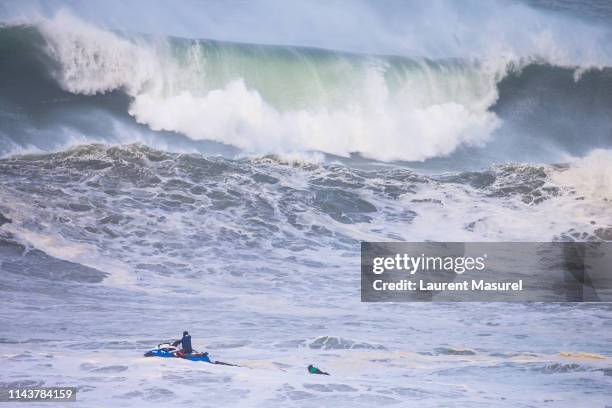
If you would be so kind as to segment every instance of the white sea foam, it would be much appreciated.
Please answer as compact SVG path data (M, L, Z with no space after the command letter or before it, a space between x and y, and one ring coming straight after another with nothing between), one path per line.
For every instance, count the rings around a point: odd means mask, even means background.
M57 257L96 267L113 274L100 284L71 286L58 294L54 290L65 283L32 278L24 291L18 269L9 265L3 279L7 288L2 318L7 327L0 348L5 363L0 371L25 379L80 385L79 403L87 407L116 399L125 406L193 404L203 391L218 404L238 406L299 406L333 401L337 406L371 406L373 402L425 401L431 408L450 398L486 404L494 397L501 407L515 406L518 401L534 405L556 391L549 379L561 380L573 371L593 381L596 391L609 386L609 379L600 373L609 367L605 337L584 335L594 331L605 333L607 320L599 307L535 304L366 304L359 301L359 241L430 240L501 241L550 240L574 227L589 228L588 220L596 220L598 226L610 224L610 216L595 199L579 200L566 188L535 205L522 199L537 181L550 181L559 170L552 166L513 166L512 170L494 169L498 184L521 188L515 193L491 194L496 184L474 187L465 178L453 183L446 178L422 176L394 166L379 166L369 171L329 163L296 165L271 157L236 160L159 152L142 146L109 147L85 146L68 152L2 160L0 211L13 221L1 227L15 239ZM213 359L239 364L243 367L214 366L189 361L140 357L149 348L187 328L192 333L196 349L209 351ZM555 400L559 406L575 406L578 399L596 406L604 398L575 384ZM55 313L30 312L16 320L24 304L52 309ZM331 377L309 375L304 368L312 363L332 373ZM337 216L359 216L360 207L368 218L353 223ZM27 353L12 343L29 339ZM353 206L364 199L376 208ZM516 383L502 382L510 376L522 379ZM518 389L524 397L507 398ZM128 266L127 276L115 267ZM577 203L585 217L576 214Z
M554 173L552 180L562 186L569 189L574 189L577 194L586 196L589 201L594 201L612 202L612 150L598 149L592 152L584 158L573 160L567 170L560 172Z

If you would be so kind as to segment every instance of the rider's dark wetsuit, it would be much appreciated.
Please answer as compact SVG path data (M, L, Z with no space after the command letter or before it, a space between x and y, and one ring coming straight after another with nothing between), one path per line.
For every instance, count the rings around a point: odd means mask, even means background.
M178 340L171 344L176 347L180 344L181 344L182 352L186 354L189 354L193 352L192 346L191 343L191 336L185 331L181 340Z

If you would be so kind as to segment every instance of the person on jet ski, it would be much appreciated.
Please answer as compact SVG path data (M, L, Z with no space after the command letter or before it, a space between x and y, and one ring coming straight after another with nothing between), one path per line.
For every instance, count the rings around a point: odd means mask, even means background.
M182 339L176 341L171 344L175 347L177 347L180 343L182 348L181 352L184 354L191 354L193 351L191 343L191 337L187 331L184 331L183 334Z

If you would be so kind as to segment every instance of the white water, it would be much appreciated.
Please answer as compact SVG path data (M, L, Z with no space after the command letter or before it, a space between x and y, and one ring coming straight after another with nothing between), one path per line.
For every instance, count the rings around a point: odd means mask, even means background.
M30 248L108 272L110 277L95 285L52 279L63 271L48 270L50 277L22 276L30 270L10 268L15 259L2 259L4 302L0 314L6 332L0 338L0 382L30 381L79 386L78 407L106 406L112 402L126 407L191 405L214 406L358 406L419 404L426 407L451 406L603 406L609 398L610 341L609 312L606 305L512 304L366 304L359 301L359 240L548 241L572 229L589 234L597 227L612 225L609 203L594 195L578 201L576 191L589 191L579 175L586 163L610 153L603 151L561 170L543 166L545 185L561 188L538 205L524 202L522 193L491 197L488 190L430 179L412 182L409 171L389 168L380 173L357 173L349 167L253 158L239 162L154 152L142 147L105 148L92 146L48 156L32 156L2 161L0 212L13 220L0 231ZM192 331L195 348L209 351L213 359L240 364L240 368L140 357L157 343L177 336L184 328ZM377 207L369 222L344 222L329 215L325 206L337 204L332 198L313 205L311 196L321 189L332 193L345 184L354 202L365 200ZM517 166L497 182L521 185L520 177L535 167ZM332 377L309 376L304 369L311 362L332 373ZM396 199L388 196L384 191L402 191ZM343 340L324 342L324 335Z

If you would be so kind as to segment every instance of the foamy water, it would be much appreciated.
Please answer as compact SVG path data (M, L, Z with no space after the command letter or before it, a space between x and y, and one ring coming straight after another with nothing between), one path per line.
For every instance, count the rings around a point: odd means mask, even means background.
M123 406L140 406L144 403L260 406L311 406L331 403L354 406L414 403L435 407L445 402L504 406L553 404L557 406L602 405L609 397L609 309L608 305L482 304L362 304L359 300L359 240L422 240L449 237L462 240L543 240L596 237L612 220L602 199L576 200L578 186L559 184L592 158L561 170L550 166L521 166L494 168L486 172L424 176L401 168L355 169L338 164L286 161L270 157L238 160L169 154L139 146L115 148L89 146L59 154L17 157L0 162L3 188L0 211L13 222L2 225L2 255L5 334L0 349L5 359L1 375L5 384L77 385L80 406L101 406L113 401ZM161 341L171 339L186 328L193 334L195 348L209 351L213 359L239 364L244 367L227 367L170 359L144 358L141 354ZM332 373L332 377L312 377L304 369L311 362ZM54 173L44 171L53 164Z

